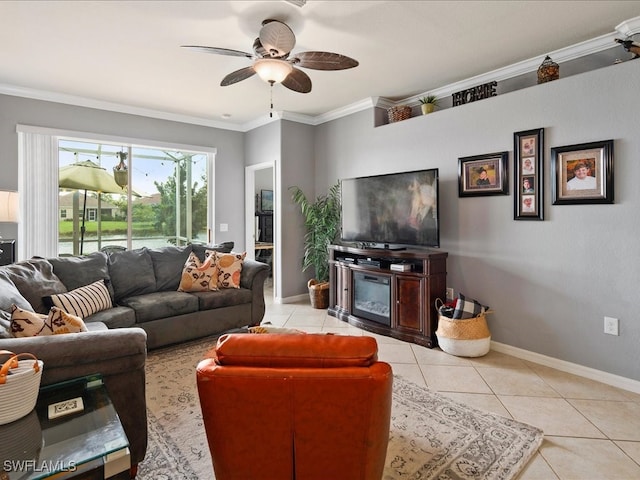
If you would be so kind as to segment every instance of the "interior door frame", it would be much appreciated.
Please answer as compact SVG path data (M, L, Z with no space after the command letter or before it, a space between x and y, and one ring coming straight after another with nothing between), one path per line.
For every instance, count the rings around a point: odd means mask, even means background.
M274 193L273 198L273 217L274 239L273 262L272 266L273 270L273 290L274 298L278 298L277 285L276 279L279 278L280 266L279 255L276 255L278 234L279 203L278 192L276 181L276 161L268 161L245 167L245 249L247 253L246 258L255 259L255 251L252 247L255 243L255 215L256 211L255 198L255 175L257 171L272 168L272 184Z

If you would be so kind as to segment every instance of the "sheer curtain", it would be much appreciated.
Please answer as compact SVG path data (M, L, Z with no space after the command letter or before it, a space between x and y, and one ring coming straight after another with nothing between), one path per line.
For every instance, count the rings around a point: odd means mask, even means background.
M18 125L17 130L18 135L19 177L18 181L20 220L18 227L18 240L17 244L18 260L28 259L33 256L50 257L56 256L58 251L58 145L58 140L52 131L42 128Z

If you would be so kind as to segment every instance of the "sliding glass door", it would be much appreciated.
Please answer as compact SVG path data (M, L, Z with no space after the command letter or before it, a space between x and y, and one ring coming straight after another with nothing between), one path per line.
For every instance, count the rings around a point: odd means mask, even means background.
M208 239L209 197L208 187L213 158L211 153L110 143L59 139L58 143L59 183L58 214L58 236L59 254L85 254L100 250L124 248L154 247L192 243L206 243Z

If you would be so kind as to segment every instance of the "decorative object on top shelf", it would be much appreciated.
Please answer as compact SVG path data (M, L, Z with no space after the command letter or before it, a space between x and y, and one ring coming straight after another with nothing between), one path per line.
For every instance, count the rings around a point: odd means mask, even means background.
M496 80L485 84L484 84L457 92L452 94L452 106L458 106L473 102L494 96L497 96L496 90L497 84Z
M127 166L125 162L127 158L128 154L122 151L116 153L120 163L113 168L114 181L123 189L128 185L128 170Z
M459 158L459 197L481 196L492 195L509 195L508 180L508 151L495 153Z
M635 41L631 37L627 37L629 38L623 40L615 38L614 41L621 44L625 50L633 55L632 59L639 58L640 56L640 43Z
M551 148L552 198L554 205L571 204L614 204L613 153L614 140L603 141Z
M529 130L514 133L514 220L543 220L543 184L543 174L544 128Z
M331 187L326 195L320 195L313 202L308 199L299 187L295 186L289 188L292 192L292 200L300 206L304 221L306 232L304 239L304 255L302 267L303 271L313 267L315 274L315 281L308 283L309 292L313 308L327 308L329 299L328 281L329 277L329 252L328 248L338 236L340 229L340 217L341 213L340 198L340 182ZM325 302L317 302L316 293L326 296Z
M393 123L397 122L411 118L411 107L406 105L399 105L388 108L388 113L389 123Z
M438 103L438 98L434 95L428 95L420 98L421 108L423 115L425 115L433 112Z
M552 60L550 56L547 55L542 63L539 67L537 71L538 80L538 84L556 80L559 78L559 65Z

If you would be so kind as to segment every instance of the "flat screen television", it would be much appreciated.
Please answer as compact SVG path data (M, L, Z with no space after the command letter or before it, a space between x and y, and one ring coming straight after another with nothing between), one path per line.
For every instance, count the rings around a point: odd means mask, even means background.
M359 242L375 248L393 248L399 246L440 247L439 216L439 185L438 168L432 169L347 179L341 180L341 214L342 230L341 237L343 242Z

